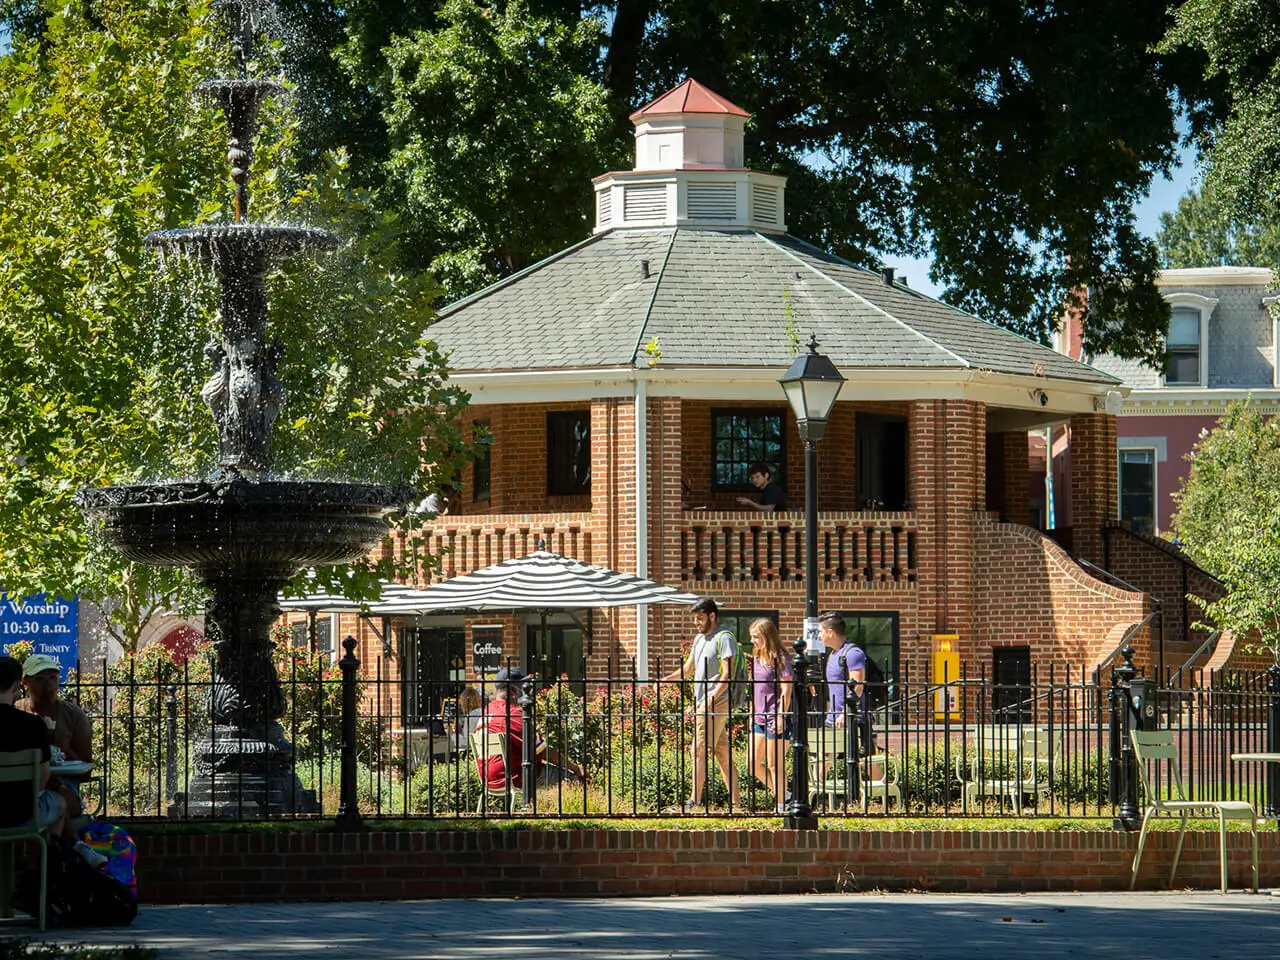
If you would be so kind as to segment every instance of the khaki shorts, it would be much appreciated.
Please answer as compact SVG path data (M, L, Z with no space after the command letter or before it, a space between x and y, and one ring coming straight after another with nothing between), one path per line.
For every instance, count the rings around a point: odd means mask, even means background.
M728 706L727 697L723 697L711 703L701 702L696 704L693 748L697 756L706 751L713 754L721 741L727 737ZM708 728L710 728L710 739L708 739Z

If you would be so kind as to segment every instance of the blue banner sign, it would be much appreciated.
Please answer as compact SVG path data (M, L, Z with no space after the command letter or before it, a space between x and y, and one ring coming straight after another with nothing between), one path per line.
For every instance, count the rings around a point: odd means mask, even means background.
M22 598L12 597L0 592L0 648L23 641L31 642L34 654L44 654L58 659L64 680L68 670L76 667L78 655L78 603L76 599L51 598L44 594Z

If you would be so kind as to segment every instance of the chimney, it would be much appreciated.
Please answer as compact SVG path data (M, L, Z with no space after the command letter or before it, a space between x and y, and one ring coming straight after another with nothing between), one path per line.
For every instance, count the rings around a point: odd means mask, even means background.
M880 270L882 282L887 286L894 287L895 268L891 266L881 266Z

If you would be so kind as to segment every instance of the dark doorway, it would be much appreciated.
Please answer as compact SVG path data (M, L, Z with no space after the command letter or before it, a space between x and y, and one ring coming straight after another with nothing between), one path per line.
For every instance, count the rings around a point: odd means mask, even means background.
M1015 723L1021 721L1030 721L1032 716L1031 692L1031 652L1029 646L997 647L994 652L994 681L993 704L996 722Z
M465 633L461 627L409 629L404 635L408 641L405 659L405 694L404 713L406 727L427 727L440 717L444 702L455 700L466 684Z
M577 692L581 693L584 678L583 633L577 626L547 625L544 631L540 623L526 627L526 648L529 652L529 668L539 681L548 682L565 675Z
M907 420L905 416L861 413L856 416L855 441L856 494L858 510L902 510L906 508L908 479L907 460Z

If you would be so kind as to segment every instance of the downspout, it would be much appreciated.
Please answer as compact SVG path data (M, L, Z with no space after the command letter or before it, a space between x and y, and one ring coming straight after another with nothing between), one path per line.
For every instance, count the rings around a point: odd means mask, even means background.
M647 468L647 403L646 380L637 373L635 383L634 406L635 423L634 434L635 460L635 513L636 575L642 578L648 578L648 550L647 539L648 517ZM648 604L639 604L636 608L636 642L637 676L640 681L648 681Z
M635 375L634 411L635 419L634 435L636 492L636 572L639 577L648 578L647 534L648 518L647 474L647 406L646 383L638 369ZM658 271L633 350L632 363L637 362L644 343L644 337L672 249L679 231L672 228L661 266ZM639 604L637 610L636 657L637 661L636 674L638 680L647 681L649 677L648 666L649 647L648 626L648 604ZM642 278L647 280L652 276L649 262L641 260Z

